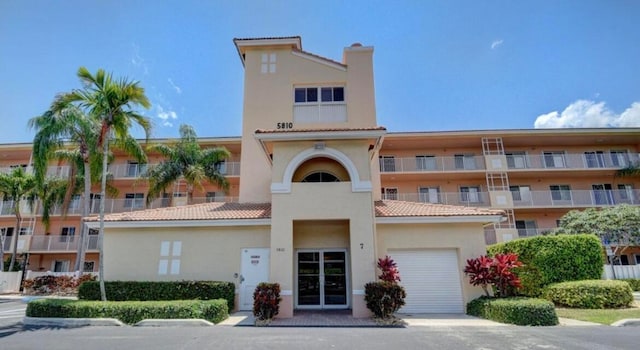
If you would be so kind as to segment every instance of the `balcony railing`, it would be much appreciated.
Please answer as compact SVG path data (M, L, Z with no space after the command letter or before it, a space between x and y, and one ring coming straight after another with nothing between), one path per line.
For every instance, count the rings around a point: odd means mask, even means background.
M519 192L512 192L513 204L514 208L537 207L579 207L602 206L608 206L620 204L640 204L640 190L572 190L570 191L541 191Z
M32 235L29 250L31 252L40 252L63 251L68 252L77 250L79 242L79 237L75 236L59 235ZM87 235L86 248L88 250L98 250L98 235Z
M419 156L411 158L396 158L384 157L379 159L380 165L380 171L384 173L405 172L431 172L454 171L460 171L485 170L484 156L445 157L435 156Z
M615 154L605 153L601 154L569 153L555 153L546 155L540 154L506 155L509 170L528 169L620 169L638 161L640 157L638 153Z
M109 166L109 171L113 174L114 178L128 178L132 179L139 178L145 175L147 170L148 169L158 164L159 163L153 163L149 164L113 164ZM240 176L240 162L224 162L219 165L219 171L226 176Z
M395 194L387 193L382 195L382 198L386 200L398 200L412 202L417 202L439 204L458 205L462 206L483 207L487 207L491 206L488 193L486 192L449 192L445 193L441 192L436 194L400 193Z
M557 228L517 228L518 236L520 238L532 237L535 236L547 234L552 232Z
M147 209L160 208L186 204L186 197L179 197L177 198L159 198L154 200L146 207L146 198L122 199L111 199L107 198L105 201L105 214L128 212ZM208 202L237 202L239 197L223 196L218 196L214 197L194 197L189 204L198 204ZM66 215L81 215L83 210L83 201L81 199L72 201L67 210ZM99 214L100 199L92 199L90 205L90 214ZM52 211L51 215L62 215L62 208L58 205ZM39 206L38 215L42 215L42 208Z

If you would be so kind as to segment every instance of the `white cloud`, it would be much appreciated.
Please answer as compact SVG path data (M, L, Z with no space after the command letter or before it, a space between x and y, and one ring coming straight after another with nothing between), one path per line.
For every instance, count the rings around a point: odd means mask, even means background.
M175 90L177 94L181 94L182 93L182 89L178 86L175 84L171 78L168 78L168 82Z
M145 60L140 54L140 47L136 43L132 43L133 51L132 57L130 61L133 65L142 69L144 74L147 75L149 74L149 70Z
M491 49L495 49L503 44L504 40L502 39L498 39L500 40L494 40L491 45Z
M172 110L165 111L163 107L159 105L156 105L157 111L157 115L155 116L161 120L162 127L163 126L172 127L173 125L172 120L177 120L178 116L176 112Z
M587 100L579 100L572 103L561 112L555 111L538 116L534 123L534 128L580 128L603 127L640 127L640 102L635 102L621 114L617 114L608 108L604 102L598 102Z

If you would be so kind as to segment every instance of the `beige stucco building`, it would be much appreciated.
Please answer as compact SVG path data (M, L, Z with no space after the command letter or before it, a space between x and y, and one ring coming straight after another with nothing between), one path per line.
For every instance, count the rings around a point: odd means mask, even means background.
M639 178L614 178L616 170L639 160L640 129L485 130L481 131L389 132L376 121L373 57L373 48L356 44L346 47L340 63L302 50L301 37L238 39L233 40L245 71L242 130L241 137L199 138L202 147L225 146L232 155L220 168L231 184L227 193L208 183L188 204L183 181L146 208L144 204L148 185L141 176L147 167L118 152L109 167L120 193L117 198L107 198L104 249L105 276L107 280L227 280L237 285L238 309L251 310L253 288L261 281L279 282L282 289L281 317L290 317L296 309L349 308L357 317L370 315L364 304L364 284L377 279L376 260L389 254L397 263L408 295L404 312L463 312L466 302L482 294L482 290L470 286L462 272L466 260L485 253L486 244L540 234L557 226L557 220L569 210L620 204L640 205ZM5 254L14 239L19 239L18 253L28 253L28 270L35 273L72 271L82 219L80 213L84 199L91 202L92 214L97 212L99 195L96 185L89 194L77 194L66 215L54 211L50 228L44 229L39 208L24 212L23 229L15 235L10 197L0 202L0 231L7 236ZM31 166L31 144L1 145L0 171ZM97 272L97 222L92 217L86 221L91 228L84 270ZM50 174L64 176L70 172L67 164L51 163ZM640 250L625 251L625 264L640 263ZM149 165L163 161L159 154L149 154ZM150 142L168 142L159 138Z

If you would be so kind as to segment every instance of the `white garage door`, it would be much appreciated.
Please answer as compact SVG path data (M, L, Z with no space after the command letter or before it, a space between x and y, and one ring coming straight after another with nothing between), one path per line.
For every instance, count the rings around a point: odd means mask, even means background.
M460 278L461 271L458 266L458 259L456 250L419 250L401 251L389 251L389 254L397 264L401 279L400 284L404 286L407 293L406 304L399 312L403 313L463 313L464 309Z

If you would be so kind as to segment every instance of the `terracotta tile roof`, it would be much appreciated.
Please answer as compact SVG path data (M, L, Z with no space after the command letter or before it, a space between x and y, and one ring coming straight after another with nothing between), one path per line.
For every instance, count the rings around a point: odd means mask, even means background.
M295 50L294 48L293 52L294 51L308 55L331 63L336 64L343 67L347 67L347 65L341 62L336 61L332 59L331 59L315 54L302 50Z
M281 37L269 37L249 38L235 38L232 40L237 41L250 41L267 40L271 40L290 39L297 39L301 40L301 36L283 36Z
M389 200L375 201L375 217L417 217L421 216L432 217L455 216L487 216L504 215L504 211L500 210L470 207L437 204L410 202Z
M232 220L265 219L271 218L271 203L224 203L216 202L183 206L152 209L105 215L105 222L140 221L170 221L193 220ZM424 203L407 202L401 201L384 200L375 202L375 217L435 217L458 216L486 216L505 215L502 210ZM86 219L86 221L98 221L98 216L93 216Z
M386 131L386 128L381 126L376 127L364 128L329 128L307 129L259 129L255 130L255 134L278 133L303 133L310 132L308 133L317 132L338 132L361 131Z
M233 220L256 219L267 219L271 217L271 203L235 203L213 202L211 203L206 203L182 206L161 208L111 214L105 215L105 221L168 221L191 220ZM86 218L86 221L98 221L98 217L94 217Z

